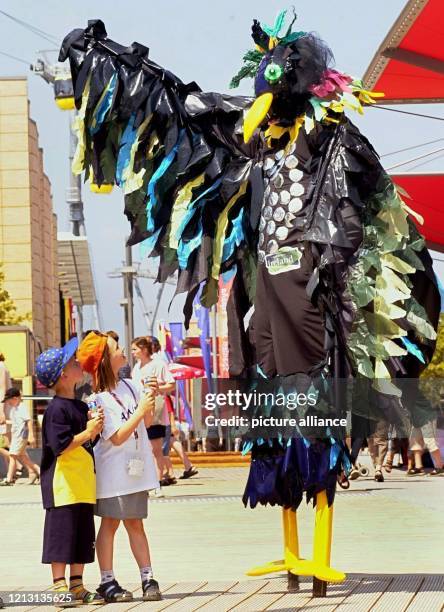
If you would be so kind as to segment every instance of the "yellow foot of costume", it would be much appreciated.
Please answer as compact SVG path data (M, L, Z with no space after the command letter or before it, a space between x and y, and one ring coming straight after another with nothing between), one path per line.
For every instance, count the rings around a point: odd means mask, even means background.
M250 576L260 576L272 573L288 571L295 575L304 576L312 576L317 578L322 581L338 583L343 582L347 578L345 574L326 565L311 560L299 559L295 558L291 559L274 561L263 565L251 568L246 574Z
M326 492L321 490L316 499L316 513L313 552L313 559L308 560L300 558L296 513L293 509L283 509L282 513L284 537L284 559L270 562L264 565L254 567L246 573L250 576L260 576L277 572L287 572L294 576L312 576L314 580L313 591L314 596L326 596L326 583L342 583L347 576L342 572L330 567L330 558L332 534L333 505L328 506Z

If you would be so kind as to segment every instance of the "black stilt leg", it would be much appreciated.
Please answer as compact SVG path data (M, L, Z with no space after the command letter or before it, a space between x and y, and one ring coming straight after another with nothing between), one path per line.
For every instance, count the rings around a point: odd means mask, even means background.
M313 577L313 587L312 591L313 597L326 597L327 595L327 585L328 583L315 577Z
M299 583L299 576L295 575L290 572L287 573L288 579L287 588L288 592L298 592L300 588Z

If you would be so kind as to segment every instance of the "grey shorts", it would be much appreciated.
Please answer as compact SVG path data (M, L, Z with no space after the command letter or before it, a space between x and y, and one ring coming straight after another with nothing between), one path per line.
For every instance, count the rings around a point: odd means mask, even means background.
M145 519L148 515L148 493L145 491L136 493L108 498L98 499L93 513L97 516L122 520L131 519Z
M28 443L26 439L18 438L13 437L10 445L9 452L10 454L14 455L19 456L25 453L27 446Z
M434 452L439 449L437 441L437 420L426 422L421 428L413 427L410 436L410 451L422 451L426 449L430 452Z

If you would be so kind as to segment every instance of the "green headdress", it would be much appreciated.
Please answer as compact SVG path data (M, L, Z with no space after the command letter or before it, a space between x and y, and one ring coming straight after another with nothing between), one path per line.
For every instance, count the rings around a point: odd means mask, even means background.
M293 17L283 37L278 36L283 28L287 14L287 10L283 10L278 15L273 26L269 26L260 23L255 19L252 27L252 38L256 44L256 48L248 51L243 57L244 64L237 74L233 77L230 83L230 88L235 88L239 86L240 82L243 78L255 78L260 64L265 55L278 45L287 45L295 41L307 33L302 31L294 32L291 31L293 25L298 17L293 9Z

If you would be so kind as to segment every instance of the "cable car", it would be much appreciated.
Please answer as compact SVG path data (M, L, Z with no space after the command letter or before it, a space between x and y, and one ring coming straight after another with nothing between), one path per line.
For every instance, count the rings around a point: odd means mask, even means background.
M74 110L75 106L74 95L71 78L64 75L59 75L55 77L54 84L54 88L55 102L59 109L64 111L69 110Z

